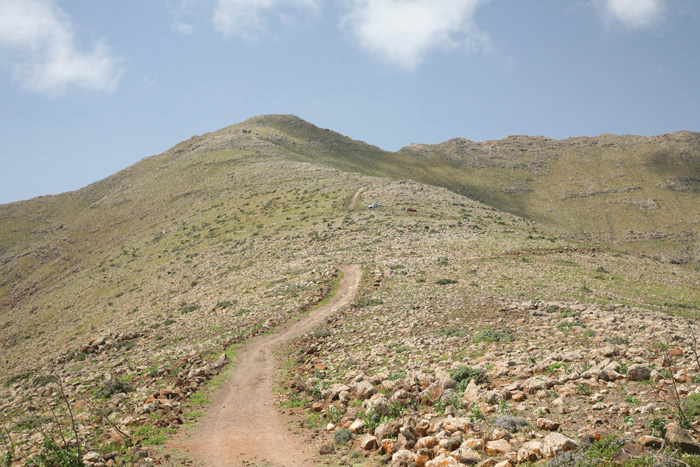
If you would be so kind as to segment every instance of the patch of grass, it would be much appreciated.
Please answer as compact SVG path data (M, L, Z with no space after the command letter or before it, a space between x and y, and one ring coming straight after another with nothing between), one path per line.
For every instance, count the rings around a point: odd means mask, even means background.
M189 398L189 404L192 405L197 405L210 404L211 402L204 394L197 392L192 394L191 394Z
M501 331L488 328L483 330L476 333L471 339L472 343L487 342L511 342L515 340L513 335L509 330L505 330Z
M445 278L441 278L435 281L435 283L439 285L447 285L454 284L458 283L458 281L453 279Z
M454 327L448 329L440 330L435 333L437 337L461 337L459 338L467 337L468 333L465 329Z
M316 339L326 338L331 336L331 332L325 329L317 329L319 330L315 330L313 334Z
M476 380L476 384L481 384L489 381L489 377L483 371L467 366L461 366L454 370L449 371L450 378L454 380L458 383L464 383L464 389L466 386L472 379ZM460 391L458 386L458 393ZM463 392L462 388L461 392Z
M572 310L567 309L559 312L555 317L559 319L563 319L572 317L576 317L580 316L580 313L571 311Z
M29 378L35 373L31 371L28 372L23 373L16 375L15 375L5 380L4 384L4 387L9 387L13 385L18 382L22 381Z
M585 324L580 322L570 321L564 321L557 324L557 329L564 333L568 333L571 329L575 327L580 327L585 328L588 326Z
M230 307L234 305L235 304L230 301L219 301L213 308L213 310L220 309L225 309Z
M555 373L557 369L563 369L567 372L569 370L569 366L567 364L563 363L553 363L549 365L545 371L546 374L550 374L550 375Z
M134 391L134 388L129 384L116 378L113 378L108 381L95 393L95 397L101 399L110 399L113 395L121 393L126 393Z
M183 305L180 309L180 313L185 314L193 312L201 308L200 307L200 306L196 304L185 304L187 305Z
M383 304L383 300L382 300L378 298L372 298L368 299L364 299L357 302L358 307L366 307L379 305Z

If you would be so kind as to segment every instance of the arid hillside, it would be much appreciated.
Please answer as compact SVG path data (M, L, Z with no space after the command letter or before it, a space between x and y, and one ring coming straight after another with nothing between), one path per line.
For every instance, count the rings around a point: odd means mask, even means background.
M24 461L40 455L44 434L57 433L62 423L74 426L63 446L91 454L85 465L125 465L133 461L187 465L187 453L160 448L172 434L198 426L213 392L234 365L238 345L300 319L335 292L341 265L359 265L363 273L355 301L330 315L325 324L276 350L282 367L276 378L274 398L315 454L322 445L331 453L313 459L319 465L402 465L392 455L444 457L461 447L474 450L473 462L486 466L517 459L518 450L555 432L580 445L589 432L613 436L640 448L639 456L661 455L637 439L679 422L686 430L699 425L691 405L700 392L694 325L700 306L698 255L698 134L685 133L653 138L603 136L559 141L519 136L480 144L457 139L435 146L412 145L393 154L289 116L262 116L189 140L78 191L0 206L0 434L0 454ZM496 419L508 414L528 424L503 428L509 434L493 435ZM457 430L438 423L451 415L464 421ZM486 443L508 438L510 449L489 450ZM635 364L650 370L645 379L637 380ZM390 423L396 433L375 433L380 425ZM547 456L534 450L528 461ZM683 423L678 411L693 415ZM555 424L541 428L540 417Z

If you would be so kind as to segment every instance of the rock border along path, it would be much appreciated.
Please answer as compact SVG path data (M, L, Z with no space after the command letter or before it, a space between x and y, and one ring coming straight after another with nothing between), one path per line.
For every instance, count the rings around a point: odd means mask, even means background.
M337 292L329 303L314 310L308 315L288 325L278 332L254 340L242 346L237 353L234 371L224 387L218 393L191 439L177 442L177 447L185 450L190 457L207 467L217 467L271 465L276 467L309 466L311 454L301 441L291 434L277 412L272 395L273 384L277 368L274 349L322 323L328 314L351 302L356 295L362 271L358 264L341 268L344 275Z

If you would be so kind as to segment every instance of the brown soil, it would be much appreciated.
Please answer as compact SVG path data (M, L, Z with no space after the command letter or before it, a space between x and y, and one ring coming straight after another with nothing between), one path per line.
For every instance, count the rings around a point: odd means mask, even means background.
M289 325L279 332L255 340L241 347L237 353L235 369L225 386L217 395L207 413L202 419L198 430L188 440L174 440L171 447L184 450L188 456L207 467L252 466L260 465L282 467L312 465L310 448L290 433L275 407L272 391L277 364L274 354L274 349L322 323L327 315L353 300L356 294L361 274L360 266L355 265L341 268L344 274L338 291L329 303L314 310L308 315Z

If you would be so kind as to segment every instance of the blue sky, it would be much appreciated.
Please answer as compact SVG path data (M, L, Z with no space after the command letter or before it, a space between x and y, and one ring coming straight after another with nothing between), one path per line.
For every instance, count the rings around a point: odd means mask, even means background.
M681 130L700 131L700 2L693 0L161 0L111 2L90 0L0 0L0 203L78 189L191 137L267 113L291 113L318 125L393 151L411 143L438 143L457 136L482 141L519 133L559 138L606 133L651 135Z

